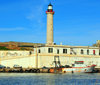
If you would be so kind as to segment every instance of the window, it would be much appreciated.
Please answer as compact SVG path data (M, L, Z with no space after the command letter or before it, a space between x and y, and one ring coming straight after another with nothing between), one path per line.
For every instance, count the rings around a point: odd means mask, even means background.
M53 48L48 48L48 53L53 53Z
M59 54L59 49L57 49L57 54Z
M38 53L41 53L41 50L39 48Z
M67 49L63 49L63 53L67 53Z
M31 55L32 53L30 50L29 54Z
M87 55L89 55L89 50L87 50Z
M84 52L85 51L81 50L81 54L84 54Z

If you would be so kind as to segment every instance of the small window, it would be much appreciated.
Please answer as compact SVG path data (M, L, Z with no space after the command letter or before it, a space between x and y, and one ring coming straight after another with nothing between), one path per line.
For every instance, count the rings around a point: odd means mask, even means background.
M31 55L32 53L30 50L29 54Z
M72 64L73 68L75 65L76 64Z
M85 51L81 50L81 54L84 54L84 52Z
M57 49L57 54L59 54L59 49Z
M89 55L89 50L87 50L87 55Z
M41 53L41 50L39 48L38 53Z
M67 49L63 49L63 53L67 53Z
M53 48L48 48L48 53L53 53Z

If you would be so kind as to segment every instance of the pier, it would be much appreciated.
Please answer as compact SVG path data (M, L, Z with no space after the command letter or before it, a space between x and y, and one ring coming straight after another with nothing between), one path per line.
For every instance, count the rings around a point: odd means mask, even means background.
M0 71L0 73L49 73L49 68L1 68Z

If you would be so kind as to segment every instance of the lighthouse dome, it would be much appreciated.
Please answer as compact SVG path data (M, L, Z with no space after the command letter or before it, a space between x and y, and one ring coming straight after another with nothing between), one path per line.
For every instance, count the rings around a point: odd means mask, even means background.
M53 9L53 7L51 3L48 5L48 9Z

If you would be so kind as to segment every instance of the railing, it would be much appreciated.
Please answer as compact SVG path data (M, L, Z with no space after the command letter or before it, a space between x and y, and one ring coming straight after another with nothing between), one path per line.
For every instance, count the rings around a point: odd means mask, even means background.
M72 49L71 48L71 53L76 55L77 53Z

